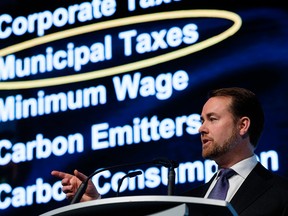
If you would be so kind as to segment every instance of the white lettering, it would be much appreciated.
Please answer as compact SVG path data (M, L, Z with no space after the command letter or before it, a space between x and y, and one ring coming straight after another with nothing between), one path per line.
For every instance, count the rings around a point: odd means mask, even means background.
M5 57L0 57L0 80L4 81L13 79L18 78L22 78L30 76L39 74L39 73L43 74L47 72L51 72L53 69L58 70L62 70L66 68L73 68L77 72L81 70L83 66L89 63L96 63L111 60L112 58L112 39L111 35L106 35L104 38L104 43L98 42L94 43L89 47L85 45L78 47L74 47L74 43L67 43L67 50L58 50L54 52L54 50L51 46L46 48L46 55L40 54L22 59L18 59L14 54L9 55Z
M67 8L60 7L56 9L52 12L48 10L42 12L31 14L26 17L22 16L17 17L13 20L12 16L8 14L4 14L0 15L0 39L6 39L12 35L21 36L27 33L37 33L37 36L42 36L50 29L54 26L57 27L62 27L68 24L72 25L76 23L76 21L83 22L88 21L92 19L99 19L104 16L109 17L115 14L116 10L116 0L92 0L92 2L84 2L80 4L76 4L72 5Z
M135 73L132 78L130 74L124 75L121 81L120 77L113 77L113 81L115 89L115 93L118 101L124 101L127 96L131 99L135 99L139 93L142 97L155 96L160 100L165 100L171 97L173 90L181 91L187 88L189 80L189 75L184 70L180 70L173 73L159 74L155 79L151 76L146 76L142 78L140 72Z
M106 88L102 85L98 85L100 86L86 88L84 89L79 89L75 91L68 91L67 93L61 92L55 94L45 95L45 91L41 90L37 92L38 98L33 98L23 99L21 95L9 96L5 99L0 97L0 122L14 121L13 120L39 116L43 115L47 115L53 113L64 112L68 110L72 110L79 109L91 106L96 106L104 104L107 102L107 97Z
M109 148L113 148L117 146L136 144L140 142L140 141L145 142L156 141L162 139L169 139L176 136L183 136L184 131L188 134L193 135L198 134L198 130L201 125L200 116L199 114L192 114L188 116L177 117L174 119L166 118L161 121L159 121L157 116L152 116L149 121L149 117L144 117L141 119L137 117L133 119L133 126L129 125L119 126L113 128L109 128L109 124L106 122L92 125L91 130L91 149L96 150Z
M7 139L0 140L0 165L3 166L9 164L10 162L17 163L30 161L36 159L44 159L49 157L53 155L58 156L62 156L66 154L71 154L80 153L84 151L84 138L81 134L77 133L75 134L71 134L66 137L62 136L58 136L51 140L47 138L44 138L43 134L37 134L35 140L29 141L25 144L20 142L13 144Z

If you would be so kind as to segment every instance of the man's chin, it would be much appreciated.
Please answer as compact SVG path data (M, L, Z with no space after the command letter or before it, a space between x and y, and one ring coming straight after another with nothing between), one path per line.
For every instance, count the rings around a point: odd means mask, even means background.
M217 159L217 155L214 154L210 152L202 152L202 156L204 159L215 160Z

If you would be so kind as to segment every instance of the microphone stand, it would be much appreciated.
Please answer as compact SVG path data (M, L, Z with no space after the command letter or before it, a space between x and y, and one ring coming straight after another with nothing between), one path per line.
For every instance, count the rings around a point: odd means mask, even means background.
M129 177L130 178L137 177L135 176L139 175L143 173L139 170L138 171L130 172L128 173L120 179L120 181L118 185L116 196L118 197L119 195L120 189L125 178Z
M153 160L158 164L160 164L167 168L168 168L168 190L167 194L169 195L173 195L174 194L175 182L175 170L173 170L179 166L179 163L177 161L165 159L166 158L161 158L159 159Z
M72 200L70 204L78 203L81 199L87 188L89 180L95 175L99 173L104 171L109 170L116 168L132 166L143 165L143 164L154 163L151 161L147 162L142 162L136 163L122 164L109 167L103 168L101 168L95 171L87 177L85 181L83 181L78 189L75 194L75 195Z
M168 171L168 195L174 195L175 181L175 172L174 168L176 168L180 165L175 161L170 161L170 165L168 169L169 173Z
M104 171L122 167L137 166L137 165L150 164L155 164L162 165L166 167L172 167L173 171L175 167L178 167L178 163L174 162L176 161L171 161L166 159L160 158L162 159L155 159L151 161L142 162L134 163L130 163L117 165L104 168L101 168L95 171L87 177L85 181L82 182L75 194L70 204L78 203L81 199L87 188L89 180L95 175L99 173ZM173 193L174 182L171 179L169 182L169 191L172 190L172 191L168 193ZM173 173L172 174L172 179L173 177Z

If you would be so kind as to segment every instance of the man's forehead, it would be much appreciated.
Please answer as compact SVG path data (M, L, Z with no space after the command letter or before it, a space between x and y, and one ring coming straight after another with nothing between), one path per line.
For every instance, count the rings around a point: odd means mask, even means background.
M227 97L220 96L214 97L213 97L207 100L207 101L204 105L201 113L206 115L210 113L217 113L221 112L226 111L228 110L231 102L231 98Z

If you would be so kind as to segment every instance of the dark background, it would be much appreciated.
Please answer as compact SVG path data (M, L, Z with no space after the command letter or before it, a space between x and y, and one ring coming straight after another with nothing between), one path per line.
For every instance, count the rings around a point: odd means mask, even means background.
M148 76L156 77L161 73L173 73L178 70L185 70L189 75L189 86L183 91L174 91L171 97L166 100L158 100L155 96L143 97L117 102L113 88L111 76L93 80L66 85L40 88L45 91L46 95L93 86L103 85L107 87L107 103L103 105L25 119L9 122L0 122L1 139L7 139L14 143L21 142L25 143L35 139L36 134L42 133L46 137L51 139L61 135L65 136L79 132L85 137L85 152L60 157L52 156L48 158L4 166L0 167L0 182L9 184L12 188L35 184L35 179L41 177L46 182L52 184L58 180L49 174L54 169L71 172L76 168L88 175L98 168L125 163L131 163L150 160L156 157L164 157L182 162L204 161L201 156L201 143L198 135L185 134L180 137L129 145L96 151L89 150L90 146L90 125L106 122L112 127L121 126L127 124L131 125L134 117L150 117L157 115L159 120L166 118L173 119L178 116L200 113L208 90L221 87L239 86L249 88L257 94L263 105L266 118L265 128L258 147L256 153L266 152L272 150L278 153L279 165L278 174L288 177L287 145L288 121L287 113L288 107L288 70L288 11L277 1L255 1L251 4L245 1L195 1L183 0L161 5L128 13L126 1L117 1L117 11L113 19L130 16L166 11L196 9L219 9L231 11L238 14L243 22L240 30L230 37L223 41L198 52L164 63L130 72L129 73L141 72L142 76ZM0 14L8 13L15 17L47 10L53 11L59 7L65 7L82 1L18 1L13 0L0 2ZM0 210L1 215L15 215L19 214L32 215L38 215L50 210L70 204L67 200L59 201L52 200L48 203ZM213 34L223 31L230 24L212 19L191 20L199 23L200 41ZM175 25L182 25L180 20L171 20L164 22L156 22L152 25L143 23L134 26L140 32L155 30ZM101 32L93 33L77 37L77 44L88 44L108 33L113 35L118 29L111 29ZM0 97L5 98L11 95L21 94L25 97L36 97L38 89L18 90L0 90ZM122 192L122 195L166 194L167 187L162 185L157 188ZM0 49L36 37L35 35L27 34L21 37L11 37L0 41ZM185 190L203 183L197 180L190 183L176 185L176 193L180 193ZM62 28L52 28L47 34L83 25L77 22L75 25ZM124 60L119 53L113 53L120 62L113 60L111 64L122 65ZM85 72L99 69L89 63L82 71ZM58 41L50 44L65 49L66 42ZM30 52L38 53L43 46L31 48ZM104 195L104 197L115 197L115 191ZM108 20L104 18L85 23L86 24ZM130 58L130 62L142 57L138 55ZM104 68L112 66L104 63L98 66ZM22 51L21 55L29 55ZM1 194L2 202L5 195ZM63 71L64 75L70 71ZM39 79L46 78L39 75Z

